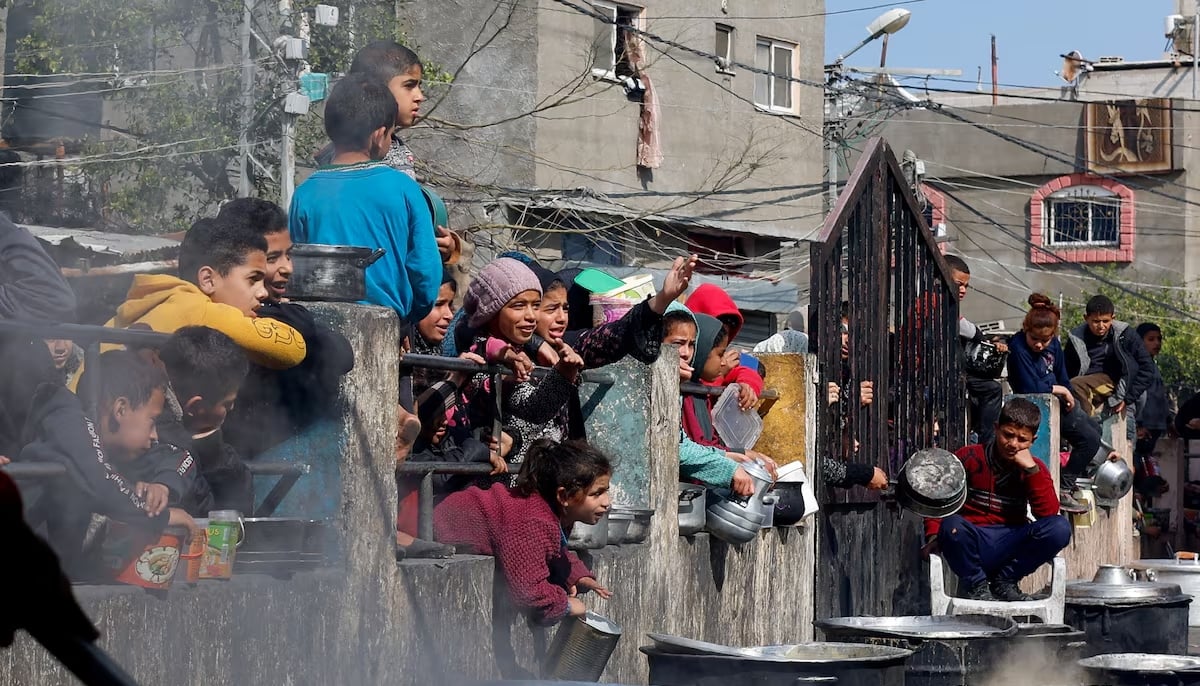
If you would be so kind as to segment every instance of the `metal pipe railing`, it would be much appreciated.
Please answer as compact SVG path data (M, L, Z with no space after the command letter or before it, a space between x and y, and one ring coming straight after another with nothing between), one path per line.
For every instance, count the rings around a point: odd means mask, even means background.
M492 375L513 376L513 372L506 366L494 364L480 364L462 358L404 353L399 360L402 368L411 367ZM581 372L583 382L611 385L617 380L611 371L586 369ZM531 375L535 378L542 378L554 371L550 368L542 367L535 367Z
M106 343L144 347L159 347L169 338L169 334L135 329L124 329L91 325L65 324L46 324L4 320L0 320L0 333L9 333L29 336L33 338L70 340L85 343Z
M427 540L433 540L433 503L434 497L432 481L434 474L449 474L483 476L489 476L493 469L492 464L444 462L406 462L396 467L397 476L421 476L421 481L418 496L418 537Z
M680 382L680 390L681 394L694 395L720 396L728 386L709 386L693 382ZM780 397L778 391L771 389L765 389L759 396L760 399L769 400L776 400Z

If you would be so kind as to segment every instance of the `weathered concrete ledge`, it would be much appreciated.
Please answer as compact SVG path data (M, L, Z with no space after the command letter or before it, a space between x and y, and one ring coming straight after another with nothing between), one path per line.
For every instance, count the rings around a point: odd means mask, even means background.
M393 315L377 308L320 304L313 309L349 336L358 356L356 368L342 386L346 402L341 457L328 471L334 474L340 552L331 568L282 580L256 575L239 576L230 581L180 585L160 597L129 586L77 587L78 596L103 633L101 644L143 684L417 684L446 682L454 677L497 678L534 671L547 637L512 611L490 558L460 556L448 561L393 561L393 532L396 498L392 471L396 413L396 330ZM631 415L628 395L640 393L646 411L638 421L624 420L620 433L634 444L604 445L639 471L624 484L657 511L646 543L596 551L591 562L598 578L616 593L609 602L588 599L589 606L624 625L625 635L604 678L644 684L647 665L638 651L646 632L659 631L732 643L755 644L811 640L814 536L811 527L769 530L750 543L734 549L705 535L679 538L676 518L680 405L675 362L666 358L650 368L614 367L624 380L621 391L589 394L589 416ZM75 683L41 648L23 635L11 650L0 651L0 683L49 685ZM811 454L811 443L795 448L796 455ZM611 434L593 423L592 432L606 438ZM297 459L318 460L329 456L297 455ZM803 412L791 421L806 422Z

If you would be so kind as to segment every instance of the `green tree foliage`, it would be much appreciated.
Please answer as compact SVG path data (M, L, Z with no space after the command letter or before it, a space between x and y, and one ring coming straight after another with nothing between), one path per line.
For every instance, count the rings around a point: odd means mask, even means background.
M1122 284L1123 288L1101 284L1086 291L1079 302L1065 304L1063 314L1063 334L1084 321L1084 306L1089 298L1100 293L1113 300L1117 320L1127 322L1132 328L1146 321L1160 325L1164 335L1164 344L1157 361L1166 386L1174 389L1195 388L1200 381L1200 315L1197 307L1198 293L1181 288L1177 284L1165 283L1160 287L1136 286ZM1113 272L1106 273L1110 281L1118 282L1119 277Z
M30 32L17 40L18 71L33 74L84 74L78 91L104 91L107 123L129 134L108 132L83 144L79 173L86 187L100 194L108 227L133 232L167 232L186 228L196 217L236 194L238 182L239 139L244 119L240 33L243 20L243 0L39 0ZM265 197L277 198L282 99L296 71L255 38L251 51L255 74L255 96L247 133L261 167L252 167L254 191ZM309 62L313 71L335 74L348 69L355 47L380 38L400 39L393 0L324 0L341 8L339 27L312 26ZM267 43L280 34L283 23L274 0L257 0L252 28ZM319 114L309 114L297 122L296 158L306 160L323 134ZM297 0L296 12L312 11L318 0Z

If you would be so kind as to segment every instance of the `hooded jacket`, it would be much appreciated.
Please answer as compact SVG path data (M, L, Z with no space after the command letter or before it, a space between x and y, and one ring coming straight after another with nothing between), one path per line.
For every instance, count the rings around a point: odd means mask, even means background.
M247 316L235 307L214 302L194 284L170 275L136 275L126 299L106 326L117 328L127 328L136 323L145 324L155 331L168 334L186 326L196 325L212 328L228 335L244 350L251 361L263 367L282 369L293 367L305 359L307 350L304 337L291 326L273 318Z
M75 322L76 301L73 291L62 276L58 266L33 235L0 213L0 320L31 322ZM28 417L30 401L39 385L59 379L45 344L42 340L16 335L0 335L0 429L0 455L16 459L22 446L21 435Z
M1154 380L1154 364L1140 336L1126 322L1114 321L1109 332L1121 370L1120 378L1112 380L1117 386L1108 402L1111 407L1120 403L1133 404L1149 389ZM1086 322L1070 331L1065 348L1066 362L1068 375L1072 378L1086 373L1091 363L1084 337L1088 329Z
M728 488L731 484L733 477L738 465L726 456L726 451L718 447L700 444L690 438L685 431L681 431L681 439L679 455L680 467L680 478L697 482L712 488ZM666 309L666 313L679 312L687 315L695 324L696 318L687 307L676 302L671 302ZM683 401L686 407L689 396L684 396Z
M157 517L149 517L145 510L146 502L134 492L134 484L111 463L101 447L99 434L93 422L85 415L78 398L62 385L50 383L40 386L32 399L29 420L25 428L25 446L18 459L23 462L47 462L63 465L67 472L64 478L36 482L26 490L27 519L34 528L44 527L49 542L69 570L79 561L83 541L93 512L132 525L140 525L154 531L162 531L170 514L164 509Z
M731 343L737 336L744 324L743 316L731 297L722 289L712 284L701 284L684 303L693 314L703 314L719 319L724 317L736 320L736 324L730 329L729 338ZM733 383L744 383L753 389L756 394L761 394L764 387L764 381L755 371L743 366L735 366L720 380L719 385L729 385Z

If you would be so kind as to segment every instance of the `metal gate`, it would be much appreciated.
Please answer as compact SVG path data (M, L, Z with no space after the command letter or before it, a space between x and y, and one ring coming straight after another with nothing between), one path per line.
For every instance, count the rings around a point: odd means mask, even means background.
M821 390L832 383L840 386L840 402L830 403L828 393L820 393L817 427L818 455L882 468L893 479L912 452L936 445L955 451L965 436L960 354L957 334L958 302L949 271L892 151L881 138L872 138L811 249L811 342L818 358ZM902 514L889 498L859 487L849 490L826 488L818 545L816 617L926 613L928 606L927 565L920 560L921 521L911 514ZM873 383L874 401L862 406L859 389L862 381ZM843 332L849 341L843 355Z

